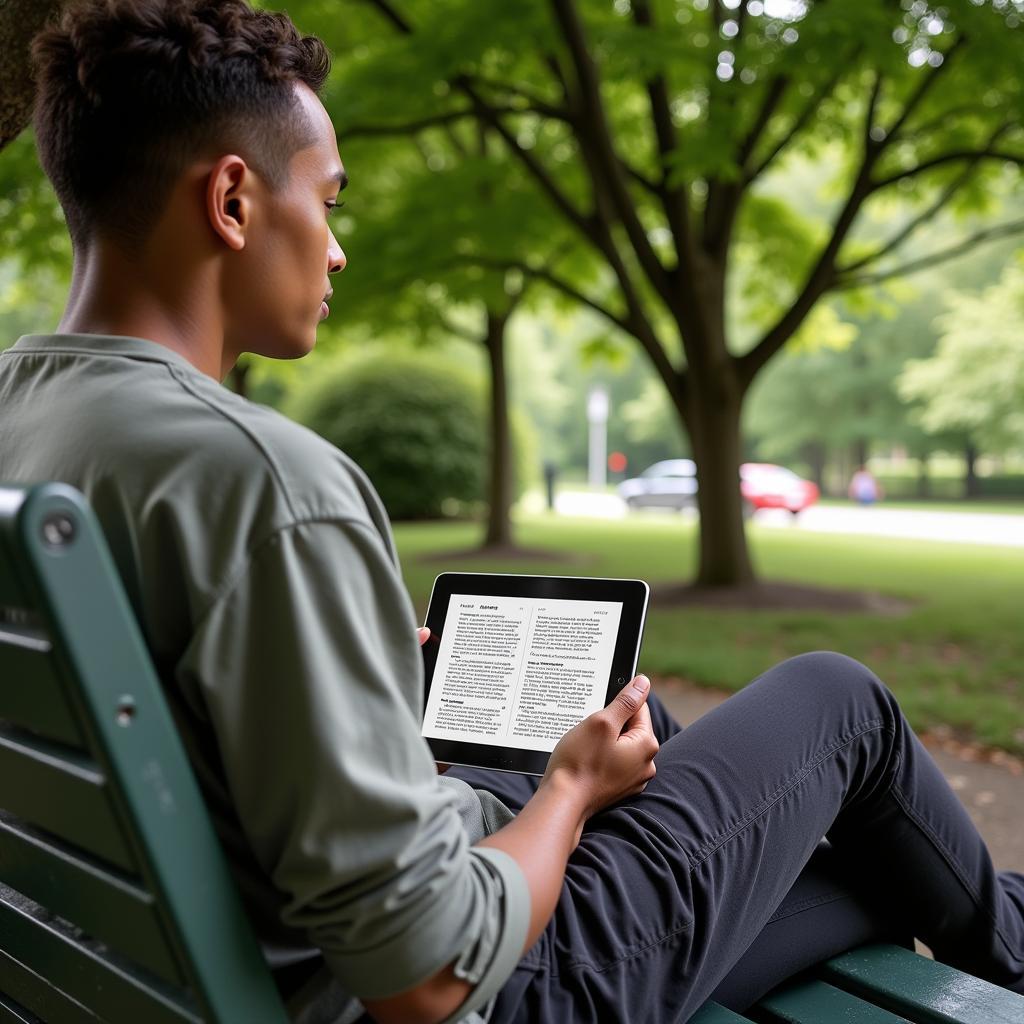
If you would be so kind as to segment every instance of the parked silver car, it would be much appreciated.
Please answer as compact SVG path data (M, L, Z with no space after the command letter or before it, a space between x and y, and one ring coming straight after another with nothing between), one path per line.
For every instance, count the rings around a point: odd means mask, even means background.
M649 467L638 477L625 480L618 486L618 493L630 508L648 507L684 509L694 507L696 503L697 484L695 463L689 459L674 459L658 462Z

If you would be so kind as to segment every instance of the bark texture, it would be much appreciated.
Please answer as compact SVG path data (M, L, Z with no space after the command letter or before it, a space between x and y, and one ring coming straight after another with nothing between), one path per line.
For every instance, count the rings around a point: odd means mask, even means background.
M34 99L34 86L30 64L30 44L36 33L51 19L56 17L67 4L67 0L0 0L0 150L21 133L30 121Z
M487 526L484 547L510 547L512 543L510 512L512 501L513 479L512 454L508 388L505 358L505 337L508 315L488 310L484 342L488 357L491 394L489 417L490 448Z

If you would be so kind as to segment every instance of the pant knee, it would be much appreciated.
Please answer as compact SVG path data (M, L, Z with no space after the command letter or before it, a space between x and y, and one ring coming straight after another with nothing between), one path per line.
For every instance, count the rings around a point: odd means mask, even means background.
M869 668L855 659L840 653L828 651L816 651L796 656L782 663L778 668L793 685L808 692L803 695L806 699L812 697L832 703L837 701L854 703L858 706L880 708L886 716L894 711L896 704L892 693Z

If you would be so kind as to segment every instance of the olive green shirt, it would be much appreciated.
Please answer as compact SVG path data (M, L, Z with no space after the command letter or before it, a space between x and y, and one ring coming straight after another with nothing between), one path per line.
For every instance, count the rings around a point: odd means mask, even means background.
M519 959L527 930L530 898L522 872L510 856L471 844L512 817L503 805L455 780L440 779L420 731L424 682L413 608L404 588L386 515L366 476L334 446L275 412L239 398L162 345L141 339L82 335L25 336L0 356L0 482L65 481L85 493L106 534L209 808L271 966L285 968L322 953L331 975L315 979L289 1006L297 1020L349 1021L361 1013L356 998L382 998L408 990L449 964L477 987L455 1017L478 1020Z

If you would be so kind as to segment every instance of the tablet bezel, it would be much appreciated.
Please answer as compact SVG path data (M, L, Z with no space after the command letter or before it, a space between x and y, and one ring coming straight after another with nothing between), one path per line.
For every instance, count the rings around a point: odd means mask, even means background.
M643 580L505 574L446 572L436 576L430 597L425 625L430 629L430 637L423 647L425 669L424 708L425 712L451 597L455 594L621 602L622 607L606 692L605 704L635 675L649 598L649 587ZM438 762L524 774L543 775L551 752L424 737Z

